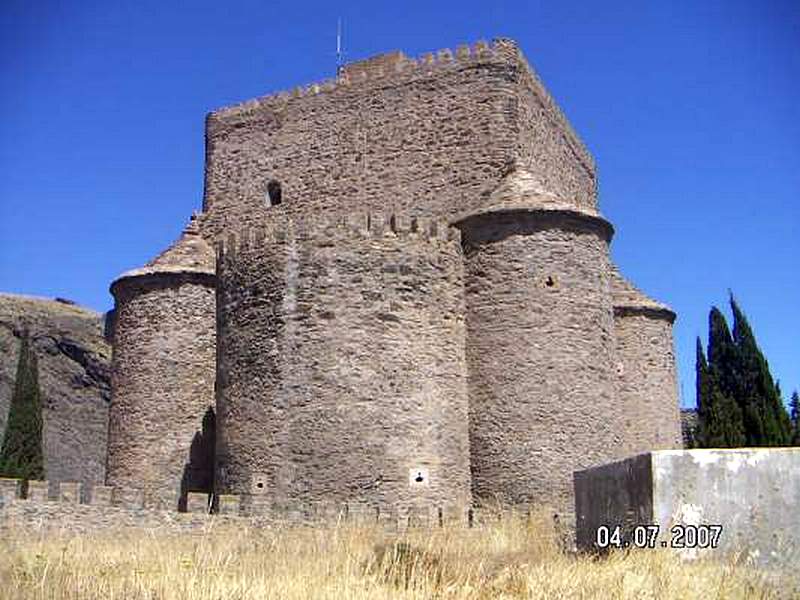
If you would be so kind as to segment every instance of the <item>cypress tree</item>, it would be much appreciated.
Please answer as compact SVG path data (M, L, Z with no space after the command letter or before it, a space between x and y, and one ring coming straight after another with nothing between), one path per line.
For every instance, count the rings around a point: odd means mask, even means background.
M717 383L724 394L729 397L735 398L739 389L739 379L737 371L738 362L737 357L737 351L725 317L717 307L713 306L710 311L709 318L708 360L710 368L715 371L717 378Z
M734 390L733 394L743 411L745 422L746 443L750 446L780 446L789 444L791 437L791 422L784 406L779 386L773 380L768 363L759 348L752 330L744 314L731 293L730 302L734 318L733 339L736 351L733 365L735 373Z
M8 419L0 453L0 475L25 479L44 479L44 464L42 446L42 422L41 397L38 380L38 365L35 351L31 346L30 335L25 331L21 340L14 388L10 405Z
M709 366L707 362L700 338L698 337L696 341L696 401L698 412L698 417L700 424L700 442L704 445L703 435L702 437L703 425L711 415L711 383Z
M797 390L795 390L792 395L790 404L792 425L792 434L791 445L796 446L800 446L800 397Z
M708 364L699 337L696 346L696 366L697 376L696 383L699 424L699 443L701 447L737 447L742 445L745 440L741 410L735 401L721 389L719 370ZM724 330L718 329L719 334L728 329L726 324Z

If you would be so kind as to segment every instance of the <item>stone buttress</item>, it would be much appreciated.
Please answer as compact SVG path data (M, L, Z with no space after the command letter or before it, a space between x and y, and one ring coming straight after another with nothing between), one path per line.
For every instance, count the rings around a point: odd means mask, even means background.
M272 220L227 239L218 250L218 405L217 490L252 498L262 496L272 502L361 502L379 508L400 503L418 502L467 505L470 500L467 382L464 350L463 261L457 231L436 220L362 213L319 220L301 220L277 213Z
M473 494L477 501L507 504L547 504L559 511L572 512L572 472L619 456L624 440L622 405L616 395L614 326L609 274L608 245L613 229L593 208L583 208L544 189L541 179L521 166L512 170L491 197L486 207L459 220L465 256L465 271Z
M615 327L619 360L619 396L625 406L626 422L626 450L631 454L682 447L679 404L672 330L675 314L670 308L649 298L626 280L617 270L612 270L612 287L614 303Z
M176 243L144 267L123 274L110 287L116 301L116 324L112 366L112 399L110 407L107 481L109 485L142 489L150 500L158 495L167 506L182 503L187 491L198 490L211 491L214 429L215 327L215 282L213 249L203 240L194 218Z

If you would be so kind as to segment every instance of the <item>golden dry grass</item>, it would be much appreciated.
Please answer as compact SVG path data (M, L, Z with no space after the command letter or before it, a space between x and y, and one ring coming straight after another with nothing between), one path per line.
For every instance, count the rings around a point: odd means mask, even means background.
M173 599L311 599L315 598L390 599L457 598L461 599L518 598L754 599L787 597L786 586L754 570L718 562L685 562L664 550L621 552L602 558L576 556L561 549L556 532L546 519L533 517L530 521L509 520L488 528L419 530L396 535L371 527L342 526L329 528L237 529L217 527L192 535L132 531L100 534L36 533L14 530L3 530L0 545L0 594L3 598L164 600Z

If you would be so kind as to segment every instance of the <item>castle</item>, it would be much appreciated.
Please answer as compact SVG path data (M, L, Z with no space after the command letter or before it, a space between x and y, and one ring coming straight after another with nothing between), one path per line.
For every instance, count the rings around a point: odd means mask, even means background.
M241 495L244 502L362 502L374 507L414 502L465 505L498 501L504 504L546 503L566 512L572 511L572 471L644 451L681 447L672 333L673 311L642 294L620 275L608 256L613 227L598 211L595 163L513 41L503 39L410 59L398 51L344 66L334 80L220 109L207 116L204 203L176 243L143 267L123 274L110 287L116 300L106 484L139 489L170 506L192 490Z

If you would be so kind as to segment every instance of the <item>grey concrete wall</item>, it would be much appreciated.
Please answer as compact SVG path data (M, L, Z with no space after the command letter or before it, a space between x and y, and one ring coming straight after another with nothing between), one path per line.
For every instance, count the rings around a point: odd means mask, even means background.
M416 225L408 218L361 214L345 220L318 221L278 220L226 242L218 263L219 297L218 439L217 482L220 492L262 494L274 501L361 501L377 506L412 500L467 504L470 499L468 415L464 337L463 263L457 231L422 218Z
M162 496L167 504L176 504L182 485L193 489L211 486L213 467L209 464L201 465L210 432L207 414L214 406L215 356L215 299L214 276L201 273L144 275L120 280L113 286L117 301L113 372L113 396L110 411L107 481L109 485L144 489L146 494Z
M652 523L660 526L660 541L672 548L674 544L671 527L722 525L718 548L684 548L676 550L688 558L707 556L732 557L755 564L795 567L800 556L800 530L797 509L800 504L800 448L744 448L732 449L665 450L649 453L575 474L575 492L578 499L577 536L580 547L590 548L598 525L646 525Z
M627 533L639 524L648 524L653 522L653 490L651 453L637 455L623 461L597 466L587 470L582 470L574 472L574 485L576 524L576 543L579 548L592 548L596 540L597 530L600 526L612 527L618 525Z
M608 241L610 230L602 219L552 211L482 214L461 223L466 263L467 335L470 395L470 431L472 455L473 492L477 500L516 504L532 502L548 503L561 512L572 513L572 472L619 456L623 443L622 408L615 393L616 380L612 306L608 277Z

